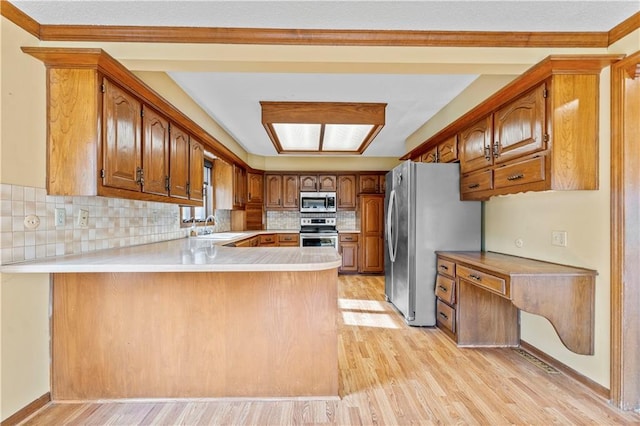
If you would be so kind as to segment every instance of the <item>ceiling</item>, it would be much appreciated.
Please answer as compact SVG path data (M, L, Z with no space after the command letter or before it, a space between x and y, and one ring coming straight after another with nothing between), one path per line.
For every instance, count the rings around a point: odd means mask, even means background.
M33 1L11 1L17 7L41 24L165 26L256 28L458 31L607 31L640 10L640 0L609 1L474 1L309 1L219 1L215 0L201 1L178 0L170 1L59 1L55 0ZM420 57L419 62L434 64L427 71L408 68L399 72L397 67L381 72L375 67L360 66L348 71L328 67L319 57L317 66L308 67L302 72L289 72L274 67L219 71L204 65L185 67L177 66L170 60L155 66L154 71L164 71L249 153L264 156L277 155L261 123L259 101L383 102L388 104L386 111L386 125L366 151L363 156L400 157L406 153L405 139L461 92L482 73L482 66L459 67L454 68L440 66L442 52L435 50L424 51L414 47L411 53ZM505 68L504 74L513 73L513 68ZM137 58L128 56L129 63L135 63ZM469 59L481 66L482 59ZM212 59L202 54L203 63ZM310 53L298 51L301 57ZM505 54L516 54L506 49ZM540 52L543 57L550 53Z

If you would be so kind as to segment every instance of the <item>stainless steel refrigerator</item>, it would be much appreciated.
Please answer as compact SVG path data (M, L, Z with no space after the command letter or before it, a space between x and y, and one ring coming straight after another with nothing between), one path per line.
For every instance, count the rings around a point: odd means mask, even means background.
M459 184L459 163L419 163L405 161L386 174L385 211L385 296L404 317L407 324L415 326L433 326L436 322L436 301L435 297L436 259L435 250L481 250L482 202L460 201Z

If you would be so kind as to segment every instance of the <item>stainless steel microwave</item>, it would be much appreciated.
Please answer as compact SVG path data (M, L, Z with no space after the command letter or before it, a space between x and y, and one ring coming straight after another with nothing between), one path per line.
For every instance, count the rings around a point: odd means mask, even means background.
M312 213L316 212L320 213L331 212L336 212L336 192L300 192L300 212L305 213Z

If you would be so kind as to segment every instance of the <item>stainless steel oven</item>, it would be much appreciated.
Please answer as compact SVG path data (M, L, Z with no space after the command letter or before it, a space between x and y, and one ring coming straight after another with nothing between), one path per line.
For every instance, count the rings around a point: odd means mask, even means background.
M300 247L332 247L338 250L338 233L336 229L336 218L301 218L300 243Z

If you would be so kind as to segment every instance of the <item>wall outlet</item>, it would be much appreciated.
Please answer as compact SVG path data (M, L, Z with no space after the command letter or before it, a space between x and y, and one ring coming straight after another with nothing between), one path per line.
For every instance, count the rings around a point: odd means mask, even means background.
M64 226L66 221L66 212L64 208L56 208L54 218L56 227L60 226Z
M34 215L29 215L25 217L24 221L24 225L26 229L33 230L37 229L40 223L40 220L38 216Z
M567 245L567 232L565 231L552 231L552 245L564 247L568 246Z
M78 226L85 227L88 225L89 212L88 210L80 209L78 213L77 222Z

